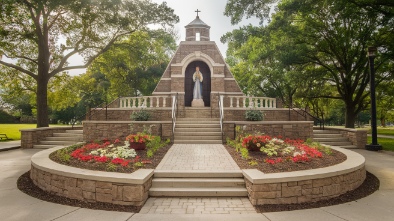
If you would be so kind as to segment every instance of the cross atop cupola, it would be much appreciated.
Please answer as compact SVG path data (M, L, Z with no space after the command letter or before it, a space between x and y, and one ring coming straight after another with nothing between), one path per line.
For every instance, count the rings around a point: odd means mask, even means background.
M201 12L201 11L197 9L195 12L197 13L197 15L195 19L190 23L186 26L185 25L186 31L186 41L210 41L210 27L199 18L199 12Z

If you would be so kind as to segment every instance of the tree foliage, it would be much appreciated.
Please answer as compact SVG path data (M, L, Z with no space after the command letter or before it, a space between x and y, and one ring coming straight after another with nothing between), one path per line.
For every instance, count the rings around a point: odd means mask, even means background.
M377 45L381 55L376 59L377 75L378 84L392 78L392 62L390 41L386 38L392 34L387 30L393 30L390 25L393 20L381 15L380 12L358 7L354 7L354 3L343 0L339 1L330 0L326 1L292 0L290 1L280 1L269 25L265 26L236 30L224 36L221 40L229 42L229 51L231 63L235 64L232 70L243 70L243 76L250 75L256 80L249 83L248 88L258 87L265 84L269 84L285 102L292 106L293 96L302 98L317 108L317 103L313 104L313 99L338 99L344 102L346 110L346 127L353 127L358 114L368 106L369 75L368 62L366 55L367 46ZM262 3L270 5L271 1L254 1L232 0L228 4L232 2L237 10L245 9L244 14L235 12L233 19L237 22L238 16L251 16L254 12L266 10ZM265 20L266 16L260 13L255 15Z
M47 91L49 79L60 73L74 69L86 68L101 54L106 51L120 38L140 30L147 30L149 24L170 25L180 20L165 3L157 4L147 0L78 0L74 1L62 0L55 1L47 0L0 0L0 55L13 60L13 63L0 58L0 65L11 68L31 78L36 86L37 102L37 127L48 126L48 114ZM69 58L78 53L84 57L84 64L73 66L68 63Z

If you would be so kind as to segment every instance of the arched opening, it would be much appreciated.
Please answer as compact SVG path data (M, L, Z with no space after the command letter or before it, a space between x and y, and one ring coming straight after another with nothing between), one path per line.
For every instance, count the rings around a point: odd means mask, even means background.
M187 67L185 71L185 105L186 107L190 107L193 99L193 93L194 83L192 78L197 66L199 66L200 70L200 71L203 75L203 82L202 86L203 92L203 99L205 107L209 107L210 105L211 82L211 72L209 67L205 62L201 61L195 61L190 63Z

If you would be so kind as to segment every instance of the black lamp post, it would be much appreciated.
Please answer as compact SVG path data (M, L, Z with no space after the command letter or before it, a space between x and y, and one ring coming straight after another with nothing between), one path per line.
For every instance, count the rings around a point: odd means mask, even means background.
M376 112L376 108L375 87L375 78L374 61L377 51L376 47L368 47L368 53L370 72L370 87L371 107L371 120L372 138L372 142L371 144L367 144L365 148L368 150L375 151L382 150L382 146L377 143L377 131Z

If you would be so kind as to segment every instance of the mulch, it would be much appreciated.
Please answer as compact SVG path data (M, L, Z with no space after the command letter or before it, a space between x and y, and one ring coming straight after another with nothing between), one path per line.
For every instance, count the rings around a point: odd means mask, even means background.
M365 180L361 186L354 190L332 199L312 203L290 204L285 204L265 205L255 206L256 211L260 213L267 212L275 212L308 209L335 205L358 200L371 194L378 190L380 183L376 176L368 172ZM95 202L93 203L72 199L52 194L44 191L37 187L30 178L30 172L27 172L18 179L17 183L18 189L30 196L46 201L59 204L84 208L102 210L138 213L142 207L117 205L106 203ZM262 163L264 158L259 158L259 152L254 153L250 152L249 156L260 162L258 167L249 165L248 161L246 161L231 147L226 146L227 150L233 158L242 169L251 168L261 169L264 173L272 173L280 171L291 171L323 167L333 165L344 161L347 157L339 152L333 150L332 157L336 159L329 158L325 161L317 162L311 161L307 163L298 164L290 162L280 166L276 165L269 165L265 163ZM152 164L148 164L151 168L155 168L162 159L170 147L170 146L160 149L151 160L152 160ZM100 168L94 165L92 169L98 169Z

